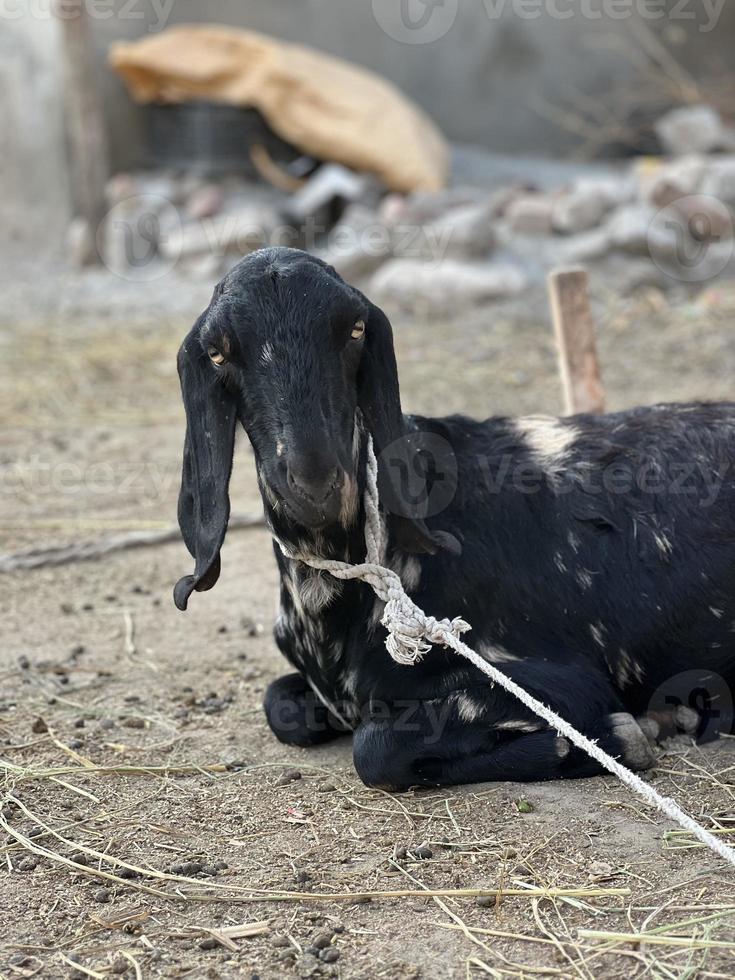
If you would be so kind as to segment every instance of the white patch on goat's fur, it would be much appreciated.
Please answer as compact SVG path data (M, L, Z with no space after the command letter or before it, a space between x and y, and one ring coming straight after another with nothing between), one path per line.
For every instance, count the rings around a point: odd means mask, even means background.
M496 664L515 662L519 660L520 658L499 646L495 645L480 643L477 647L478 654L491 663Z
M263 365L268 365L273 361L274 355L273 345L268 341L262 346L260 354L260 360Z
M341 582L317 570L310 569L308 573L299 575L298 589L304 608L314 614L318 614L325 608L340 594L342 586Z
M709 609L713 616L718 619L721 619L724 614L724 610L714 607L710 606Z
M284 443L279 439L276 444L276 454L279 458L282 456L285 448Z
M593 583L593 577L591 572L584 568L580 568L575 574L575 578L581 589L586 590L592 587Z
M541 730L543 726L542 722L535 723L527 720L518 719L514 720L507 720L493 725L493 730L510 731L514 731L530 733Z
M517 429L537 462L548 471L553 473L564 467L567 461L568 451L581 434L573 425L549 416L530 416L517 418L515 422Z
M465 692L459 692L456 696L456 706L459 719L464 723L471 724L479 720L482 716L484 712L485 706L481 701L473 698Z
M567 539L570 547L575 554L577 554L579 550L581 542L578 536L574 532L570 531L567 536Z
M305 610L303 606L300 592L294 579L293 563L291 563L291 568L284 573L282 578L292 602L295 615L300 619L305 619Z
M654 539L657 547L662 556L666 558L670 557L673 551L673 546L669 538L662 532L654 532Z
M590 632L594 641L599 647L604 648L605 644L605 628L601 622L589 625Z
M356 471L359 460L361 444L361 435L363 431L362 421L362 417L359 407L355 412L353 425L352 446L352 459Z
M347 529L354 524L358 512L359 500L357 481L350 475L346 474L341 491L340 500L340 510L339 521L342 527Z
M352 698L356 698L357 694L357 688L359 675L357 670L351 669L346 672L342 680L342 685L346 693Z
M554 563L558 570L562 573L566 573L568 570L563 558L561 552L556 552L553 559Z
M642 682L644 678L645 674L644 670L641 664L633 660L628 652L625 648L621 647L618 652L616 663L614 664L616 680L620 688L624 688L635 681Z
M421 575L421 566L419 561L415 556L396 551L392 556L388 567L396 573L400 578L405 590L409 594L416 591L420 583Z
M257 472L259 485L271 508L275 511L279 510L280 503L278 499L274 494L267 481L262 476L261 470L259 468Z

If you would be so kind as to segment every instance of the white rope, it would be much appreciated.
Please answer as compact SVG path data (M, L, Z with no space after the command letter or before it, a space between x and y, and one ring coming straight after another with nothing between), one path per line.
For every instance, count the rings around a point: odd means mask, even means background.
M642 798L692 834L706 846L735 867L735 851L701 826L670 798L660 795L654 788L601 749L597 743L587 738L547 706L535 698L461 641L460 636L472 627L460 618L439 620L426 615L407 595L397 574L379 563L382 551L383 529L379 513L379 501L377 485L377 462L370 437L367 449L367 484L365 494L365 535L368 561L360 565L292 553L279 541L281 549L287 557L300 561L313 568L326 571L338 579L356 579L366 582L386 604L381 622L387 630L386 646L391 657L399 664L413 665L436 645L449 647L469 661L479 670L510 693L574 745L585 752Z

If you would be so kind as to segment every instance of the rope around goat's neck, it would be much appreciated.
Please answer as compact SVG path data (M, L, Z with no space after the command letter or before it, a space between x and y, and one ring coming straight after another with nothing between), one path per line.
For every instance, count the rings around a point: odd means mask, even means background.
M343 580L357 579L370 585L378 597L386 603L381 622L388 632L386 647L393 661L411 667L436 645L447 646L466 659L494 682L501 686L578 748L585 752L642 798L692 834L706 846L735 867L735 851L697 823L670 798L662 796L651 786L604 751L543 703L539 701L465 644L459 637L472 628L461 618L437 620L425 614L407 595L398 574L380 564L384 541L384 529L380 518L377 482L377 461L373 449L372 438L368 435L367 452L367 476L364 500L365 520L366 562L359 565L292 552L279 540L278 544L285 556Z

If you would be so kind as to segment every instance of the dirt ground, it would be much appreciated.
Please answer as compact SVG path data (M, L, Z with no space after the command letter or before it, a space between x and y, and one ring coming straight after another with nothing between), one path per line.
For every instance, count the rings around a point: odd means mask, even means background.
M456 978L465 977L694 978L735 976L735 880L731 869L669 826L610 777L565 784L492 784L390 795L364 788L352 771L349 740L311 751L282 747L269 733L259 705L265 685L285 669L270 637L275 608L276 573L268 534L259 529L233 532L225 545L221 582L182 615L173 607L170 588L191 563L180 542L84 562L0 576L0 760L4 774L0 876L0 977L229 977ZM97 537L114 531L168 526L174 521L183 426L173 355L189 323L184 315L126 320L123 307L108 315L33 306L0 321L0 553ZM420 315L395 319L405 408L480 415L559 410L558 383L548 323L490 309L445 323ZM658 291L615 302L597 288L601 359L611 408L656 401L733 396L735 288L717 287L672 309ZM726 740L702 749L680 742L663 750L650 780L707 825L735 831L735 750ZM237 454L232 499L236 513L259 508L249 450L243 441ZM490 900L468 895L420 895L424 891L502 888L518 893ZM652 934L644 944L625 938L642 931Z

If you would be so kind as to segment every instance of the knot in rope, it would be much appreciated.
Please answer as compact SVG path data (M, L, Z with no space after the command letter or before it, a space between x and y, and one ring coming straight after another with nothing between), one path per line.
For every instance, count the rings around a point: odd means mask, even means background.
M393 660L400 664L409 666L414 664L430 651L433 645L447 646L447 637L451 635L457 639L472 627L460 618L439 620L427 615L402 591L402 595L391 598L387 602L381 622L388 632L386 647Z

